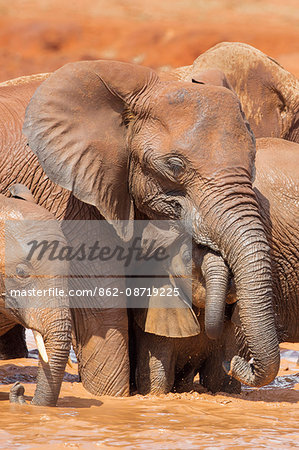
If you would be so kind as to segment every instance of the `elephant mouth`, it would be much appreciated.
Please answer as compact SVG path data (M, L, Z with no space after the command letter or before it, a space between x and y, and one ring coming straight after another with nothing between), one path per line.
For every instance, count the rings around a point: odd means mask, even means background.
M176 288L178 288L179 292L180 298L183 302L185 304L192 310L193 300L192 278L186 277L174 277L170 275L170 281L172 285Z
M229 283L228 284L228 289L226 299L226 303L229 304L233 304L237 302L236 293L236 289L235 280L233 275L230 271Z

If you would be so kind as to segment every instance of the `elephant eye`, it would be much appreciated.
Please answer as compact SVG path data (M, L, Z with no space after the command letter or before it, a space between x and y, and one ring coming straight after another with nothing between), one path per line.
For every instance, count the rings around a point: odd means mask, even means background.
M23 264L19 264L16 268L16 273L18 277L23 278L28 278L30 275L29 271L27 266Z
M166 163L168 167L171 171L174 176L177 177L181 175L185 170L185 165L184 161L180 158L176 156L173 156L168 158Z
M187 248L184 248L181 255L183 263L186 264L190 263L190 262L192 258L192 253L191 249Z
M206 84L204 82L196 80L197 79L192 78L192 83L201 84Z

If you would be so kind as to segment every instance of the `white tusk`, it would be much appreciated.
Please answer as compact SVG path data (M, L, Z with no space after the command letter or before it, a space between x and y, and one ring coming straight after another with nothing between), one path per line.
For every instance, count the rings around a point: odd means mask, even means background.
M70 357L69 355L67 363L70 368L74 368L74 366Z
M48 357L43 339L42 335L38 332L36 330L32 330L35 340L40 356L46 364L47 362L48 364Z

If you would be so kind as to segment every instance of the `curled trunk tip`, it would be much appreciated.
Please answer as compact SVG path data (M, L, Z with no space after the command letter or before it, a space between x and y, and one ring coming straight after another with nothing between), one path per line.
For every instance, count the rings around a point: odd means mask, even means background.
M237 355L235 355L230 362L224 362L223 367L225 371L228 375L233 377L242 383L254 387L261 387L268 384L272 382L278 372L280 363L280 359L278 356L272 366L270 371L264 373L258 374L255 368L254 360L248 362L243 358Z

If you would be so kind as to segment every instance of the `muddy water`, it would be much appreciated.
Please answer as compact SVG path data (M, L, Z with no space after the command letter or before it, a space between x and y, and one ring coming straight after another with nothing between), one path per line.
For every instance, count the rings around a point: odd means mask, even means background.
M299 447L299 367L297 363L299 355L299 345L282 344L282 360L280 374L273 384L262 390L244 388L242 395L212 395L207 393L173 394L157 397L150 396L146 397L134 396L130 398L114 399L105 397L97 398L86 392L81 384L77 382L76 367L67 370L57 408L10 405L8 399L8 392L13 382L19 380L24 383L29 402L34 392L37 362L35 350L30 352L31 358L15 360L8 363L4 360L0 365L0 403L1 407L0 420L0 448L34 448L116 448L120 447L145 449L240 448L280 448ZM34 345L30 337L29 344Z

